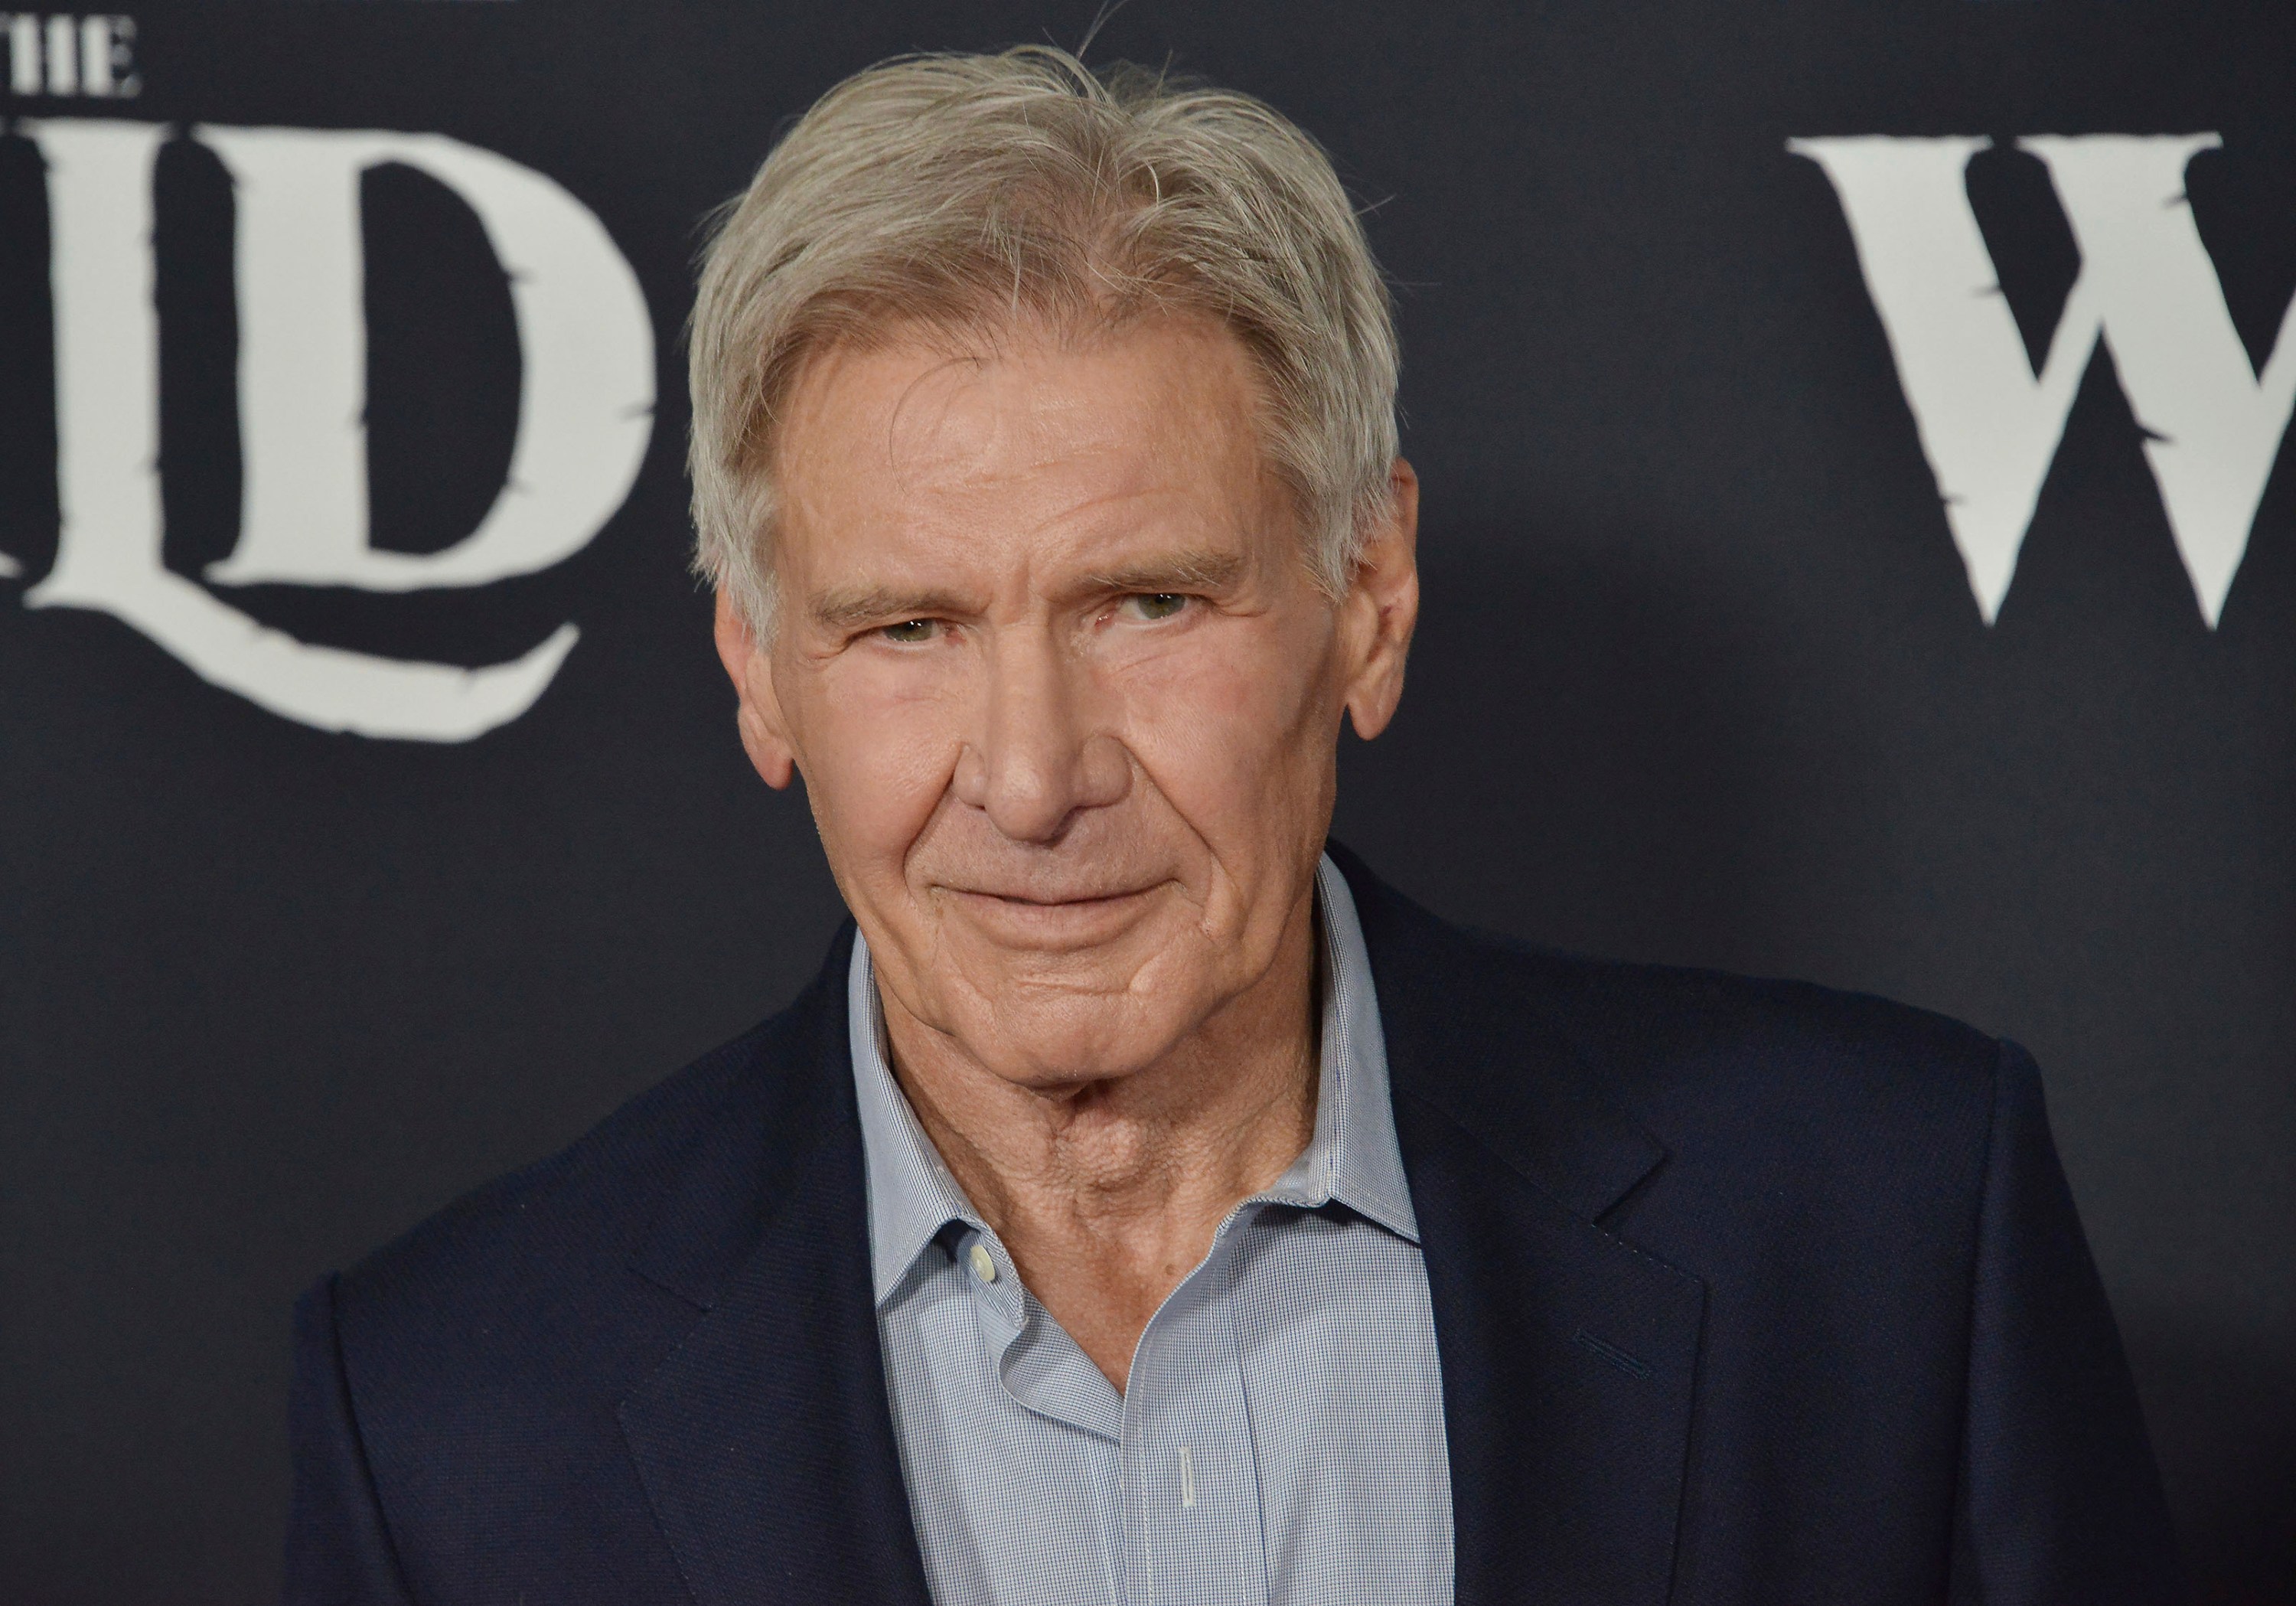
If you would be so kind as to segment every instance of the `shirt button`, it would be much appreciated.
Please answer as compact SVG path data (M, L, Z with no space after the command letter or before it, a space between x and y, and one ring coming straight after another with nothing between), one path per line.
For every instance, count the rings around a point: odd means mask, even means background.
M996 1263L983 1243L976 1241L970 1250L969 1259L972 1270L982 1284L993 1284L998 1274Z

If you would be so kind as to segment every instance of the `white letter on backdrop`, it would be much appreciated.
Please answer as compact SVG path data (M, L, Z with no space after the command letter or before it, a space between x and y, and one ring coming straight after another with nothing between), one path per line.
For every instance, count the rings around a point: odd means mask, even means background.
M217 582L340 584L381 591L473 585L545 569L581 548L623 502L651 438L654 357L651 318L634 274L595 217L553 180L497 155L438 135L205 127L194 132L233 173L237 208L242 424L246 460L245 525L237 550L207 572ZM366 530L363 276L357 198L361 173L388 161L409 165L447 185L474 210L508 275L522 358L520 420L507 482L488 514L472 534L438 553L409 554L373 548Z
M1969 159L1991 143L1984 138L1898 138L1866 136L1791 141L1787 148L1818 162L1840 195L1866 277L1981 615L1991 623L2011 584L2020 548L2100 328L2079 281L2070 293L2039 374L2033 369L1965 193L1964 176Z
M2296 342L2284 337L2292 307L2260 378L2242 346L2183 188L2190 158L2220 141L2205 135L2037 136L2017 142L2047 166L2083 259L2038 375L2033 371L1965 192L1965 167L1987 139L1864 136L1789 141L1788 149L1817 161L1835 187L1982 616L1997 616L2079 383L2100 337L2111 347L2179 550L2206 623L2217 625L2296 399Z
M2136 418L2147 435L2143 446L2203 616L2213 628L2243 557L2256 514L2296 403L2296 342L2288 335L2296 300L2284 312L2275 345L2259 375L2240 339L2185 192L2184 175L2192 157L2221 143L2213 133L2182 136L2030 137L2017 143L2046 162L2083 258L2082 274Z
M634 277L594 218L555 185L502 159L437 136L309 135L286 130L216 130L299 140L393 142L380 160L407 160L401 141L478 210L512 276L525 375L510 482L477 532L435 555L377 554L366 546L361 315L355 194L360 166L336 161L334 199L281 161L268 201L241 196L242 383L247 510L239 551L210 572L217 579L343 584L392 590L470 584L548 566L586 544L626 496L651 432L652 334ZM42 151L48 170L56 332L61 529L55 566L25 602L102 610L130 622L209 680L276 713L322 729L424 740L465 741L524 713L553 678L578 635L570 622L516 661L473 670L315 646L261 625L163 565L157 474L157 325L152 293L151 178L164 130L150 124L94 119L26 119L17 125ZM284 202L304 202L300 229Z

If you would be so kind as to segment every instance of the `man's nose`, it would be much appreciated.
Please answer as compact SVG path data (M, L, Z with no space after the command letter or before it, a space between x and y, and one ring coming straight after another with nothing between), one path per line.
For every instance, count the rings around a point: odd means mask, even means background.
M1078 811L1116 803L1129 792L1131 761L1122 744L1092 718L1095 698L1086 669L1040 634L1025 631L996 643L988 655L988 687L976 729L959 754L953 784L959 802L983 811L1002 835L1015 841L1046 844L1058 839Z

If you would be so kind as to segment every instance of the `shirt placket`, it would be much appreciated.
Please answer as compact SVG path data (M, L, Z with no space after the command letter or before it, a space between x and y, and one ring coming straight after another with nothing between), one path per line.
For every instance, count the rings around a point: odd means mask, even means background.
M1089 1599L1121 1602L1124 1541L1120 1465L1120 1401L1090 1360L1026 1291L1001 1240L976 1220L964 1222L950 1249L970 1289L986 1358L1011 1401L1032 1414L1089 1436L1106 1447L1105 1482L1098 1475L1066 1492L1086 1512L1099 1539L1090 1570L1097 1574L1100 1588ZM1078 1596L1075 1606L1090 1606L1086 1597Z
M1126 1595L1132 1606L1265 1606L1267 1600L1259 1481L1231 1301L1222 1298L1234 1261L1229 1230L1224 1230L1211 1254L1153 1317L1135 1355L1125 1400L1122 1445L1127 1535Z

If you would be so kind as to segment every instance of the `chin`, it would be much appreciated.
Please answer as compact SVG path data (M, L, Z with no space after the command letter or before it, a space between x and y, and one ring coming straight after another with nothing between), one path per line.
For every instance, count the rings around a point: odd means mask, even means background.
M1071 999L1046 1011L1021 1003L996 1003L988 1032L974 1053L991 1072L1013 1084L1045 1091L1127 1077L1159 1061L1185 1034L1185 1023L1144 1022L1134 1009L1119 1005L1102 1010L1078 1010Z

